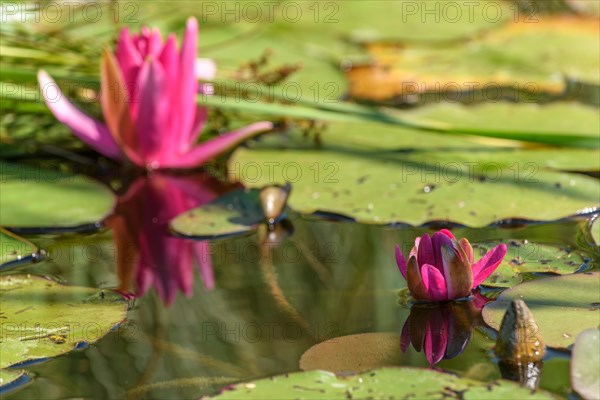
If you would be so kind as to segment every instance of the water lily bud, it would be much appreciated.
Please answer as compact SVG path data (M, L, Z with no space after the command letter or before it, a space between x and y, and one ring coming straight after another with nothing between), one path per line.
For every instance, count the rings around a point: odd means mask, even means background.
M520 299L515 299L511 304L503 318L500 328L496 344L496 354L503 362L517 365L540 361L543 357L545 353L545 347L538 330L538 326L524 301Z
M260 193L260 198L261 204L267 223L270 225L274 224L280 217L286 205L291 190L291 186L288 182L285 186L269 186L262 189Z

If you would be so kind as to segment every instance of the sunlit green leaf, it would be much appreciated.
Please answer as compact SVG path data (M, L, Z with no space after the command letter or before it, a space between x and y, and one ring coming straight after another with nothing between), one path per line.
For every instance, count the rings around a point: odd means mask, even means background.
M107 334L124 319L127 306L120 295L112 291L81 287L64 286L45 278L29 275L5 275L0 277L0 292L2 307L0 324L3 336L0 346L2 354L0 368L27 361L57 356L69 352L81 343L93 343Z
M483 310L483 316L487 324L497 329L511 301L518 298L523 299L531 311L538 325L533 333L540 335L547 346L563 348L573 344L578 334L585 329L597 327L600 319L600 273L578 273L569 275L532 280L518 285L503 292L496 301L485 306ZM565 323L557 323L557 321L565 321Z
M3 225L9 228L44 230L60 229L64 230L75 229L82 226L98 224L112 209L114 197L109 189L88 177L58 168L41 168L18 164L14 164L2 162L0 166L0 186L2 193L0 200L0 219Z
M222 399L298 399L327 399L400 398L440 398L451 397L460 392L462 398L474 399L487 398L510 399L532 398L537 399L552 399L551 394L542 391L532 392L513 382L505 381L497 381L492 384L465 379L461 379L456 376L426 369L404 368L383 368L356 375L338 378L335 374L319 370L282 375L261 380L234 385L213 398Z

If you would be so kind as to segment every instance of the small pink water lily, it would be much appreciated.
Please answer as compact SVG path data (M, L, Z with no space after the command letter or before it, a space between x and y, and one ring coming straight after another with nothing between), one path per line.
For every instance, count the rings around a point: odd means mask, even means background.
M206 86L199 86L198 78L210 78L214 73L214 63L197 60L197 36L198 26L195 18L188 18L180 52L177 48L175 35L171 34L164 43L160 31L144 28L139 35L131 35L126 28L121 31L114 55L107 49L103 53L101 64L101 90L100 101L105 123L100 122L82 112L69 101L49 75L43 70L38 71L38 80L47 105L58 120L67 126L83 141L104 156L121 161L130 161L141 167L150 169L165 168L179 169L196 167L226 151L255 134L272 129L272 123L266 121L258 122L196 145L197 140L207 118L206 109L197 105L196 98L199 91L205 91Z
M415 244L410 252L408 264L399 246L396 246L396 261L412 295L416 300L437 302L461 298L468 296L472 290L484 281L499 265L505 256L507 251L506 244L501 244L495 247L482 257L479 261L475 262L473 249L466 237L457 241L450 231L443 229L430 236L425 234L415 239Z

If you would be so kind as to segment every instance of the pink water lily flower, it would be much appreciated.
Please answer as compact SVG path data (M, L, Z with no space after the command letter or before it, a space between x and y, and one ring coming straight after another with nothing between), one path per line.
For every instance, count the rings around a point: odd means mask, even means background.
M507 252L506 244L501 244L495 247L482 257L479 261L475 262L473 249L466 237L457 241L450 231L444 229L435 233L430 237L427 233L415 239L415 244L410 253L408 263L401 251L400 247L396 245L396 261L412 295L416 300L437 302L461 298L468 296L472 290L484 281L500 264Z
M51 77L43 70L38 71L38 79L46 104L58 120L67 126L83 141L104 156L120 161L130 161L141 167L150 169L165 168L179 169L196 167L230 149L244 140L261 132L272 129L272 123L266 121L258 122L196 145L199 135L207 119L206 109L197 105L196 96L207 86L199 86L198 77L208 78L214 73L214 63L197 61L197 22L195 18L189 18L187 24L180 52L177 47L175 34L171 34L165 42L157 29L144 28L140 34L132 36L126 28L121 31L114 55L108 49L104 51L101 62L101 88L100 101L104 119L102 123L87 115L74 106L60 90Z

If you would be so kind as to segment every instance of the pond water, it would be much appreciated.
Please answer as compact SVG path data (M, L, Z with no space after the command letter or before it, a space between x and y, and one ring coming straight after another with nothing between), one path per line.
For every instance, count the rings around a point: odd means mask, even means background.
M153 399L196 398L217 393L220 388L230 383L306 369L320 368L346 373L387 365L428 367L427 355L411 346L404 353L401 349L401 331L412 310L402 300L405 282L396 267L393 254L396 242L410 247L415 237L431 230L424 228L400 228L324 220L291 214L289 220L294 232L267 246L262 230L238 237L210 241L204 250L212 259L213 289L206 289L207 273L194 272L193 287L189 297L178 291L171 304L166 304L154 288L133 301L125 323L118 329L88 347L27 368L35 378L31 385L11 395L13 399L106 398ZM41 263L22 267L21 271L50 276L68 284L104 288L120 287L126 273L116 266L112 230L106 229L94 233L55 236L43 235L29 237L48 251L48 258ZM451 323L450 344L440 343L441 335L434 335L433 342L447 357L434 368L461 373L474 379L487 381L501 378L501 372L493 356L494 332L480 323L475 312L461 310L412 311L411 320L417 321L410 340L419 343L425 333L424 326L444 320L461 321L468 314L468 323ZM582 221L573 220L515 228L452 229L456 237L468 237L472 243L502 239L556 244L581 252L587 260L587 268L598 268L598 252L575 241ZM568 353L550 351L544 359L540 387L564 396L570 393ZM175 254L168 262L175 264L182 255Z

